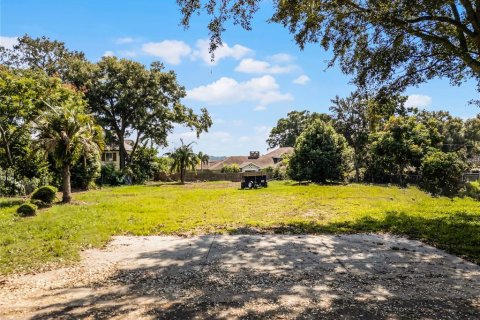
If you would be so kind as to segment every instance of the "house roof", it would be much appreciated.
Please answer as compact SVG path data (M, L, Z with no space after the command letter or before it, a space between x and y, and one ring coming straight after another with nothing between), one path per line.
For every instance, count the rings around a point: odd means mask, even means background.
M288 154L293 152L293 148L289 147L284 147L282 148L278 148L266 154L261 156L257 159L251 159L247 156L232 156L211 166L210 165L208 169L213 171L220 170L226 165L230 165L235 164L239 165L241 167L245 164L251 163L255 165L261 169L271 166L273 167L278 165L278 163L275 163L274 158L278 159L281 158L284 154Z
M202 168L202 169L209 170L218 163L224 160L209 160L208 163L200 164L199 162L196 166L197 171L198 170Z
M257 166L255 167L260 168L259 166L251 161L247 161L249 162L245 162L243 163L238 167L243 168L250 165Z
M134 141L129 139L125 139L127 140L124 140L124 144L125 148L126 151L129 152L133 150ZM110 145L105 147L105 151L119 151L119 146L117 145Z
M208 169L215 171L216 170L220 170L224 167L222 166L236 164L238 165L248 160L248 156L231 156L222 161L218 162L215 164L209 167Z

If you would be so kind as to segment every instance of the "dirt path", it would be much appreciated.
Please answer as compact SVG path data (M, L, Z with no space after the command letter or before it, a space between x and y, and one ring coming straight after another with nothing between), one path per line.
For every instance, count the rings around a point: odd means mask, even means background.
M191 237L116 237L105 250L88 250L83 253L82 262L76 266L28 276L12 277L0 286L0 319L181 319L202 318L229 319L234 318L419 319L480 319L480 267L419 242L387 235L296 236L278 235L257 235L215 236Z

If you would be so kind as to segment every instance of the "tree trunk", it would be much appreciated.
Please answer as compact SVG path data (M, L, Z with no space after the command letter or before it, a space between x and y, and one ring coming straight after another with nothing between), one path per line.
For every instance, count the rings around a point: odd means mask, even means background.
M125 167L126 161L126 151L124 141L124 136L120 134L118 137L119 139L119 152L120 168L122 171Z
M354 162L355 176L355 182L357 182L358 183L360 179L359 164L358 158L355 156Z
M6 132L4 131L2 127L0 127L0 131L4 145L5 151L6 153L9 166L11 166L13 165L13 161L10 149L8 140L6 136Z
M399 171L399 182L400 186L404 186L404 181L403 177L404 167L402 166L400 166Z
M137 132L137 137L135 142L132 148L132 150L128 158L128 164L129 166L132 162L132 160L136 151L140 140L141 132Z
M63 203L67 203L71 202L71 192L70 173L70 165L67 165L67 164L63 166L63 197L62 201Z
M185 169L182 167L180 171L181 184L184 184L185 176L184 178L185 173Z

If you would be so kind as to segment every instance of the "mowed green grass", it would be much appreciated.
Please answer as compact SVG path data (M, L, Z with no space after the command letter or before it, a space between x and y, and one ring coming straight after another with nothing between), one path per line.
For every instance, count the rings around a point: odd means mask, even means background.
M18 199L0 199L0 273L23 272L78 261L80 249L103 246L113 235L201 234L214 232L227 233L242 233L251 230L280 233L324 233L391 232L422 240L480 264L480 203L469 198L434 198L414 187L405 189L394 187L354 184L343 186L296 185L288 182L272 182L267 189L249 190L238 190L238 183L216 182L181 185L165 184L108 188L74 194L74 204L66 205L58 204L48 209L40 210L36 217L20 218L14 213L19 203Z

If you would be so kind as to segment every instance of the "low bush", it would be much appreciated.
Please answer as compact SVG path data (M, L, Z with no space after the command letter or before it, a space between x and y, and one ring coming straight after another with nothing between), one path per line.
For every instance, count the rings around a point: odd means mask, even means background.
M95 188L95 180L100 176L101 170L101 163L98 157L92 155L85 158L85 157L80 158L77 164L72 167L71 172L71 184L72 188L86 190Z
M97 181L97 184L101 185L108 184L106 185L116 186L120 185L125 184L125 175L123 171L117 170L113 164L109 163L110 164L106 164L101 167L101 174Z
M474 182L470 182L466 183L465 188L466 186L466 195L470 197L475 199L480 200L480 181L472 181Z
M31 203L23 203L17 210L17 214L23 217L32 216L36 215L37 207L37 206Z
M238 173L242 170L240 168L237 164L234 164L230 165L224 165L221 170L222 173Z
M284 168L276 167L273 171L271 177L272 179L277 180L283 180L287 179L286 169Z
M35 190L32 194L31 199L34 200L39 200L47 204L52 204L56 197L56 194L58 190L55 187L51 186L44 186Z

